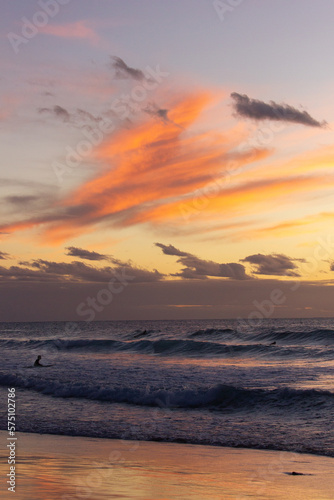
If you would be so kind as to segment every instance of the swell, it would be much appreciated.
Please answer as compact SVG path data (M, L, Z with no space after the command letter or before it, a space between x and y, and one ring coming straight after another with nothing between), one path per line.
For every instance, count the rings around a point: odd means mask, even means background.
M285 330L281 331L274 330L270 330L247 332L244 327L239 329L238 326L234 329L229 328L217 329L210 328L189 333L187 338L192 338L197 337L205 339L238 339L244 341L258 341L262 340L270 342L271 341L294 343L334 343L334 329L323 329L321 328L308 331Z
M235 337L237 332L234 329L228 328L219 329L209 328L210 329L198 330L187 335L191 338L194 337L210 337L217 336L222 337L220 336L225 336L232 337L232 333Z
M63 383L59 381L48 380L22 374L0 374L0 386L13 387L29 390L59 398L76 398L114 403L124 403L133 405L168 408L197 409L204 408L222 410L247 410L256 407L261 409L265 407L291 409L295 411L297 407L321 410L329 409L334 410L334 393L327 391L312 389L303 390L285 387L270 390L266 389L252 389L220 384L209 387L185 388L176 390L170 389L166 390L158 387L136 388L124 386L98 386L82 383Z
M334 349L330 349L326 347L306 346L283 346L257 343L247 344L224 344L217 342L191 340L171 339L123 341L104 339L78 339L72 340L58 339L36 340L7 340L1 339L0 346L4 349L22 349L38 351L74 351L86 353L101 352L109 353L116 352L128 352L151 355L195 357L219 356L224 357L247 356L274 357L323 358L330 359L334 357Z
M307 344L305 343L321 343L330 344L334 343L334 330L330 329L317 329L309 331L280 331L262 332L251 336L255 340L273 340L278 342Z

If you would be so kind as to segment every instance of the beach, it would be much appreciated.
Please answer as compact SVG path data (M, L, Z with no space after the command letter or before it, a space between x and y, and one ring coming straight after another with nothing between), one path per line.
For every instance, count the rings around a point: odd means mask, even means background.
M15 498L19 500L88 499L99 500L115 498L122 499L161 500L180 499L184 500L223 499L243 500L248 499L261 499L328 500L333 498L334 478L333 458L287 452L241 449L183 444L116 440L20 433L16 433L17 441L17 476ZM7 477L8 467L6 454L1 452L1 478ZM12 498L14 494L8 491L3 480L1 498ZM7 433L0 431L1 443L6 443ZM293 471L301 474L290 475Z
M65 335L66 324L62 322L2 324L0 343L3 355L0 371L0 399L5 402L9 395L16 405L7 409L12 421L15 409L15 498L22 500L108 500L113 498L150 500L261 499L325 500L333 498L334 478L334 438L332 430L334 369L333 320L270 320L255 330L241 331L235 321L187 321L79 323L77 332ZM4 403L0 417L2 446L1 477L1 498L12 498L14 493L7 490L8 454L7 414ZM42 363L49 366L38 368L31 366L38 355L42 355Z

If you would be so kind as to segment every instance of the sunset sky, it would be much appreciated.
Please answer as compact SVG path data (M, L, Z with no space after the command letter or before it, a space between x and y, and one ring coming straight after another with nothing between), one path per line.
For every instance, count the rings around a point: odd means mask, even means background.
M334 110L333 106L334 68L332 61L334 4L331 0L272 0L216 1L198 0L162 1L17 0L3 5L1 20L1 96L0 113L1 159L0 280L2 320L64 320L220 318L252 317L304 317L333 316L334 242L333 222ZM117 292L107 284L114 279L121 284Z

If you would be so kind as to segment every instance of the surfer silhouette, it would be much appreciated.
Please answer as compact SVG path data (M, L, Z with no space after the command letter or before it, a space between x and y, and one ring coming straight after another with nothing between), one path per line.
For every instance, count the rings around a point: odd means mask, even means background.
M39 354L35 362L34 363L34 367L36 367L45 366L40 363L41 356Z

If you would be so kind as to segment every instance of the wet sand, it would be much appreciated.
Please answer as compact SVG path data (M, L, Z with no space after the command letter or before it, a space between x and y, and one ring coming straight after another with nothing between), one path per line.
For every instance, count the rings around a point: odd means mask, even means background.
M16 433L16 493L7 492L6 475L9 471L7 460L8 454L5 450L8 434L1 430L0 439L3 444L1 454L1 499L14 498L18 500L69 500L80 499L105 500L109 499L178 500L232 499L237 500L255 499L328 500L333 498L334 484L334 458L285 452L227 448L169 443L143 442L20 433ZM292 471L300 474L291 475Z

